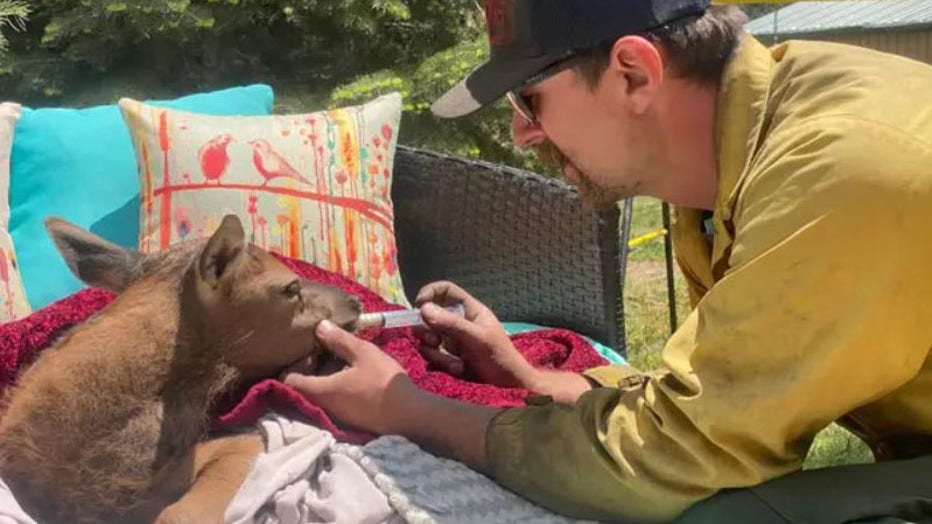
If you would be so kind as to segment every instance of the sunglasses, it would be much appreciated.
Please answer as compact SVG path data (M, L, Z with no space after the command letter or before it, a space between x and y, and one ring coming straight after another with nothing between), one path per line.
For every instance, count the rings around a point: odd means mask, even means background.
M514 110L532 125L538 124L538 119L533 111L530 98L522 94L524 90L531 86L549 78L582 61L581 50L577 49L567 52L540 72L528 79L518 87L506 93L506 97ZM643 36L655 42L660 38L659 34L670 30L671 21L662 25L650 28L644 31Z
M531 98L521 93L526 89L531 86L541 82L567 69L573 65L579 57L574 53L570 53L550 65L524 82L519 87L507 92L506 97L514 110L532 125L538 124L538 120L532 108Z

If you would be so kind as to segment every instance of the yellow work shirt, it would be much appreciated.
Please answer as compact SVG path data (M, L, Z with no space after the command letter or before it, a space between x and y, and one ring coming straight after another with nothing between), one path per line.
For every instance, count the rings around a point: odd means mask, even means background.
M623 367L598 368L586 373L603 386L584 394L574 407L553 403L507 410L494 419L486 435L492 475L503 485L539 504L578 517L608 520L665 521L720 489L751 486L799 469L816 433L835 420L853 429L871 445L880 460L932 452L932 240L932 66L860 48L827 43L793 41L769 49L747 36L727 65L720 88L715 129L719 180L711 243L701 231L699 211L679 209L673 237L679 262L689 282L694 309L663 349L663 369L643 376Z

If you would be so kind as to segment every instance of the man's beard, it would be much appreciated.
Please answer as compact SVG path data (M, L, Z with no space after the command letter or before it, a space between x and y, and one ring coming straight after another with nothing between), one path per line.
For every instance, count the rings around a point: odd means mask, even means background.
M581 201L585 206L598 211L610 209L616 206L619 201L634 196L635 192L630 188L624 186L602 187L593 182L587 175L577 168L560 149L548 140L537 146L537 153L542 162L555 168L565 175L565 168L569 163L577 174L575 185L579 193Z

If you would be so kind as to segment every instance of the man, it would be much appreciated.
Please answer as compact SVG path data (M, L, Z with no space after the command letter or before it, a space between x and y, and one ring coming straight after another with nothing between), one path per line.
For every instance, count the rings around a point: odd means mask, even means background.
M674 239L678 260L689 283L694 310L663 350L664 368L645 375L624 367L597 368L582 375L535 370L517 353L491 311L451 283L430 284L416 298L432 330L425 335L425 356L454 372L468 366L487 382L524 387L551 399L508 411L469 405L433 396L415 388L391 358L328 323L320 325L319 339L349 362L346 369L327 378L290 375L285 379L345 422L379 433L401 434L439 453L460 460L537 503L572 516L606 520L663 521L682 515L685 521L842 522L895 516L916 519L932 514L932 460L922 457L932 452L932 241L932 67L855 47L796 41L769 50L742 31L743 17L733 8L706 5L708 0L500 0L487 2L492 58L434 105L437 115L457 118L507 95L514 105L513 134L518 146L537 147L558 163L585 200L599 207L633 195L651 195L678 206ZM815 433L837 420L863 437L883 463L798 473ZM468 317L461 321L435 307L464 301Z

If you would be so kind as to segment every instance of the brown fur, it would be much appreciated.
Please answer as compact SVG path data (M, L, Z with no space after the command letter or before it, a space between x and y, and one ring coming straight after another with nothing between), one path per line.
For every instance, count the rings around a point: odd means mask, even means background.
M0 427L0 474L28 513L41 522L221 522L225 510L263 445L257 433L207 438L208 414L213 401L238 383L272 375L288 365L320 352L312 330L325 317L348 327L359 317L359 301L337 289L301 280L267 252L246 243L240 221L230 215L209 240L183 244L159 254L145 256L114 246L64 221L49 219L47 228L72 270L89 285L106 288L119 294L105 310L69 332L25 371L6 399Z

